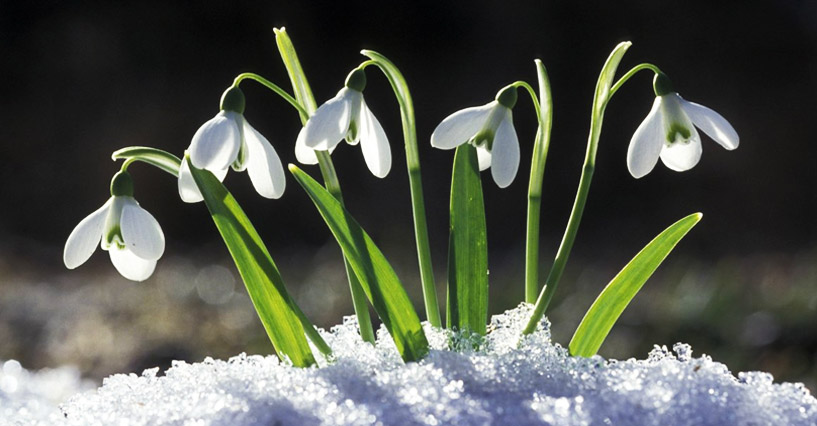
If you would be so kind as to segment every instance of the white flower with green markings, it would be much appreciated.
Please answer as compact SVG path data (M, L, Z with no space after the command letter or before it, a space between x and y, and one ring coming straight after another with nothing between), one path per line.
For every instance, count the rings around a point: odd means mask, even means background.
M222 182L230 167L237 171L247 170L254 188L263 197L273 199L279 198L285 190L285 175L282 163L277 153L268 140L250 125L243 115L245 100L243 93L238 87L232 87L223 94L221 101L221 111L213 118L202 125L193 136L188 152L194 167L210 171ZM186 202L191 203L202 201L203 197L195 183L186 162L182 162L179 172L178 186L181 199Z
M643 177L653 169L659 158L670 169L676 171L687 171L698 163L702 154L702 144L696 126L711 138L728 150L735 150L739 144L739 136L730 123L715 111L696 103L686 101L673 90L668 78L663 74L657 73L654 82L656 97L651 110L634 134L629 145L627 161L629 171L636 178Z
M122 276L132 281L142 281L150 277L165 248L165 239L160 226L153 216L140 206L133 196L133 184L130 175L123 171L116 174L111 183L111 198L101 207L82 220L71 233L65 245L63 260L67 268L73 269L85 263L93 253L98 245L109 253L112 263Z
M517 92L515 87L506 87L498 93L495 100L482 106L467 108L456 112L447 117L436 127L431 136L431 146L441 149L453 149L465 143L470 143L476 147L480 172L490 167L493 179L501 189L511 185L518 171L520 159L520 149L517 135L513 125L512 110L517 100Z
M296 143L296 158L303 164L316 164L317 160L313 150L332 151L344 139L351 145L360 144L364 159L370 171L378 178L383 178L389 173L391 166L391 154L388 139L381 125L366 104L362 93L366 85L365 72L361 69L356 69L348 75L344 88L333 98L321 105L309 119L299 133Z

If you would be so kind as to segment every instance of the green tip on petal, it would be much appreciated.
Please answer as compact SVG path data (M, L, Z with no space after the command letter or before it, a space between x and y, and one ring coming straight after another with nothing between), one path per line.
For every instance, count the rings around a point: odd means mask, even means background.
M245 97L242 90L238 87L234 86L227 89L223 94L221 98L220 105L221 110L233 111L243 115L245 108Z
M691 130L684 125L674 122L670 125L666 136L667 142L671 144L674 143L680 139L682 141L688 141L691 136Z
M675 92L671 80L663 73L659 72L655 74L653 83L655 95L658 96L663 96Z
M133 181L129 173L125 171L120 171L113 177L111 182L110 191L112 196L133 196L134 188Z
M361 68L357 68L350 73L346 79L345 86L356 91L361 92L365 89L367 82L365 71Z
M499 91L496 96L496 101L500 104L510 109L514 107L518 99L518 95L516 87L508 86Z

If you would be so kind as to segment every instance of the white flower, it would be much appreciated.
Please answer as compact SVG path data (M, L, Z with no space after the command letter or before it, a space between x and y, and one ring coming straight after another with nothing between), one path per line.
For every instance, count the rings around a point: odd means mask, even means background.
M356 145L359 141L367 167L376 177L383 178L389 173L391 165L391 154L388 139L380 123L372 113L364 100L362 91L365 86L365 75L362 70L356 69L347 78L346 87L340 90L337 95L319 107L302 128L297 138L295 151L297 160L304 164L317 164L317 159L313 150L332 151L344 137L349 144Z
M103 250L108 251L113 264L122 276L132 281L142 281L148 278L154 271L157 261L164 252L165 242L161 228L153 216L141 207L132 196L132 190L123 192L119 195L114 195L101 207L82 220L71 233L65 245L63 260L67 268L73 269L85 263L93 253L99 244ZM112 187L115 187L117 178L131 181L125 172L120 172L114 179Z
M467 108L456 112L447 117L436 127L431 136L431 146L442 149L453 149L466 142L476 145L480 171L490 167L493 179L500 188L505 188L511 184L517 173L520 160L520 149L517 135L512 120L512 108L516 101L516 89L510 88L501 90L496 100L482 106Z
M240 89L234 87L227 90L222 98L222 110L213 118L202 125L193 137L188 150L193 167L209 170L222 182L230 166L237 171L247 170L254 188L262 196L268 198L278 198L283 194L285 187L285 174L280 158L268 140L250 125L243 115L244 99ZM189 203L199 202L203 199L186 162L182 162L179 174L178 186L181 199Z
M739 136L732 126L720 115L711 109L695 103L686 101L675 92L670 92L661 96L657 96L649 113L633 135L628 150L627 162L630 173L636 178L643 177L653 169L660 157L663 163L672 170L679 171L689 170L697 164L702 154L701 140L695 125L711 138L728 150L736 149L739 144Z

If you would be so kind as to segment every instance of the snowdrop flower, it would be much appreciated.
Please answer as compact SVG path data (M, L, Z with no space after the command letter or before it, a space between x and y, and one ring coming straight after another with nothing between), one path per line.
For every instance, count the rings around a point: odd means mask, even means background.
M634 134L629 145L627 161L629 171L636 178L643 177L653 169L659 157L668 168L677 171L686 171L695 166L700 159L702 152L701 140L695 125L711 138L728 150L735 150L739 144L739 136L732 126L719 114L706 107L683 99L674 91L668 78L663 74L657 73L654 80L656 97L651 110Z
M202 125L193 137L188 150L193 167L209 170L222 182L230 166L237 171L247 170L254 188L263 197L275 199L283 194L285 187L285 176L283 166L278 155L267 139L252 127L244 117L245 98L242 91L237 87L230 87L223 95L221 101L221 111L213 118ZM190 203L201 202L203 198L192 176L187 163L183 161L179 173L178 186L181 200Z
M65 245L63 260L67 268L73 269L85 263L93 253L98 244L104 250L109 252L112 263L122 276L132 281L142 281L148 278L154 271L157 261L164 252L165 242L162 230L154 217L140 206L133 197L133 181L127 172L121 171L114 176L111 185L111 198L101 207L82 220L71 233Z
M515 87L506 87L499 92L494 101L482 106L467 108L456 112L447 117L436 127L431 136L431 146L442 149L452 149L467 142L476 146L480 171L490 168L495 183L501 188L509 186L517 175L520 159L520 149L517 135L512 120L512 110L517 100L517 92Z
M351 145L360 143L365 161L370 171L378 178L383 178L389 173L391 165L391 155L389 143L382 126L367 106L362 93L366 85L365 72L361 69L356 69L347 76L344 88L340 90L336 96L320 106L301 129L296 142L296 157L302 164L317 164L317 159L313 150L332 151L343 138Z

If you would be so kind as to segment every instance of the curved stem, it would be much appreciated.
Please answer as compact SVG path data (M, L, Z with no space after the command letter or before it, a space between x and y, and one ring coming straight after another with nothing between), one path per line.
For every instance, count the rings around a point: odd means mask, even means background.
M563 273L579 227L588 195L595 167L595 161L602 125L604 113L611 96L611 88L617 68L624 54L632 43L624 42L618 45L609 56L602 69L596 86L591 116L590 131L583 167L575 200L562 241L544 287L540 293L531 316L522 334L529 334L535 331L547 308L554 294Z
M139 161L135 158L127 158L123 163L119 171L126 172L129 166L134 162Z
M238 87L241 81L245 79L250 79L259 83L273 91L286 101L297 110L302 117L305 115L308 117L308 113L301 104L284 90L270 81L254 73L242 73L235 77L233 84L234 87Z
M301 120L304 125L311 115L317 109L317 105L290 38L284 28L278 29L274 30L279 51L288 73L295 95ZM353 304L358 321L361 338L365 341L373 344L376 341L369 313L366 295L348 260L344 254L344 264L351 292ZM326 188L335 198L343 204L341 188L331 157L327 151L315 151ZM287 97L292 97L285 93Z
M610 99L618 90L625 83L633 76L640 71L648 69L658 74L663 72L656 66L652 64L648 63L643 63L636 66L631 69L620 78L612 87L608 96Z
M370 50L362 50L361 54L371 58L361 64L361 68L371 65L377 66L390 82L398 102L400 109L409 178L415 238L426 313L428 321L432 326L440 328L442 324L438 304L432 264L425 209L420 166L419 152L417 144L416 125L412 98L404 77L397 67L381 54Z
M148 147L134 146L120 149L112 153L112 160L125 160L120 170L126 171L129 166L136 161L140 161L149 164L178 178L181 161L178 157L164 150Z
M549 80L543 63L538 58L535 62L537 69L540 97L537 97L532 87L527 82L519 82L514 84L527 90L534 105L539 125L536 136L532 158L528 192L526 240L525 287L525 302L530 303L535 303L538 292L539 270L539 253L541 198L544 171L549 149L552 121L552 98Z

